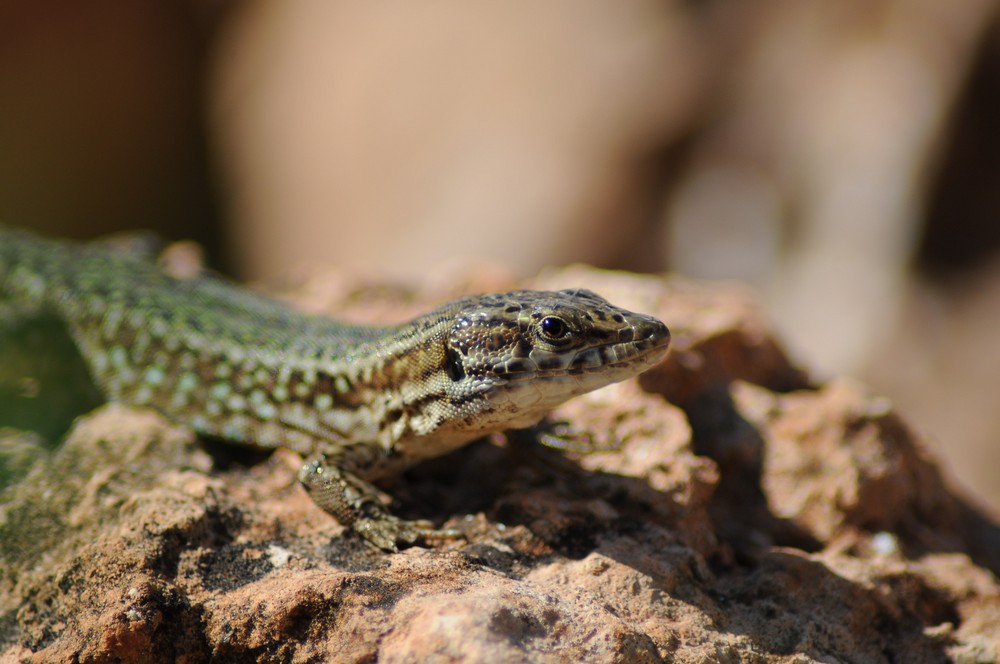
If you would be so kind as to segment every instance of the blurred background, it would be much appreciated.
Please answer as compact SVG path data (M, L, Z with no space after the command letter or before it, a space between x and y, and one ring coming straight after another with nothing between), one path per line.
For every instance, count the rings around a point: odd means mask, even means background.
M0 223L80 238L145 227L172 239L193 238L204 244L213 263L243 279L270 279L309 267L336 265L396 279L415 279L436 269L488 262L526 277L545 265L572 262L746 282L756 287L793 355L817 375L852 374L891 398L937 451L955 482L1000 518L1000 255L1000 22L994 0L757 0L480 2L358 3L329 0L108 0L98 4L42 0L0 4Z

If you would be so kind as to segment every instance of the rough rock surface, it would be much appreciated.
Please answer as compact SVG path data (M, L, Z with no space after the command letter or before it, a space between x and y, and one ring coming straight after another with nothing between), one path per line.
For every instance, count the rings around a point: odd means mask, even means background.
M661 315L675 335L667 362L642 377L569 402L551 418L588 435L594 450L557 452L531 444L523 435L483 441L414 469L387 486L404 516L432 518L465 533L466 540L387 555L359 541L311 503L294 480L299 458L281 449L269 455L200 440L151 412L108 405L80 419L62 446L2 493L0 516L0 660L169 662L234 661L293 662L335 661L898 662L991 662L1000 658L1000 530L946 488L932 459L887 402L844 380L817 386L787 360L749 296L735 288L571 268L541 275L530 287L587 286L624 305ZM337 279L318 279L298 295L306 307L349 312L357 320L405 316L459 291L504 288L503 278L488 275L429 288L421 295Z

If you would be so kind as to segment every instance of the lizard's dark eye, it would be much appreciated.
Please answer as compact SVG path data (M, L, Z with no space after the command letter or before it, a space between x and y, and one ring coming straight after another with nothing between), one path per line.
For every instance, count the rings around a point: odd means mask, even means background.
M550 316L543 319L540 326L541 332L547 339L554 340L558 340L564 338L569 332L569 327L563 320L557 317Z

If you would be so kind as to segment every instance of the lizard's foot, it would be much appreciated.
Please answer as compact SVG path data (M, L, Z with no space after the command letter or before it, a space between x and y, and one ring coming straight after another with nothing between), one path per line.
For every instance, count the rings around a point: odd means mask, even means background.
M417 543L462 537L461 532L449 529L437 531L429 521L406 521L393 516L379 499L378 492L372 485L353 474L331 463L327 457L319 456L303 466L298 479L316 504L366 540L384 550L394 552Z
M612 452L621 450L621 442L610 438L597 436L593 431L580 428L566 421L544 421L540 425L529 431L541 445L564 452L580 454L590 454L600 452Z
M387 514L372 518L360 518L351 524L352 529L366 540L386 551L397 552L401 547L405 548L418 543L428 543L433 541L458 539L464 536L460 531L453 529L435 529L429 521L406 521L391 515Z

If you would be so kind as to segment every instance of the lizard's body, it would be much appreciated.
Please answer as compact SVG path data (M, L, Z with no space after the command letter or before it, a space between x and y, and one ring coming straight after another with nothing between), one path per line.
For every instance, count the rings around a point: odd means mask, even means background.
M565 399L632 376L662 360L670 337L661 321L619 309L589 291L525 291L461 298L403 325L384 327L351 325L299 311L208 274L182 279L165 274L153 261L101 245L48 241L28 233L0 228L0 299L25 310L48 312L62 318L108 400L153 408L202 434L264 447L284 446L312 459L299 476L318 504L380 547L393 548L397 542L411 542L430 532L425 526L397 520L384 509L366 480L422 459L441 455L487 433L532 425Z

